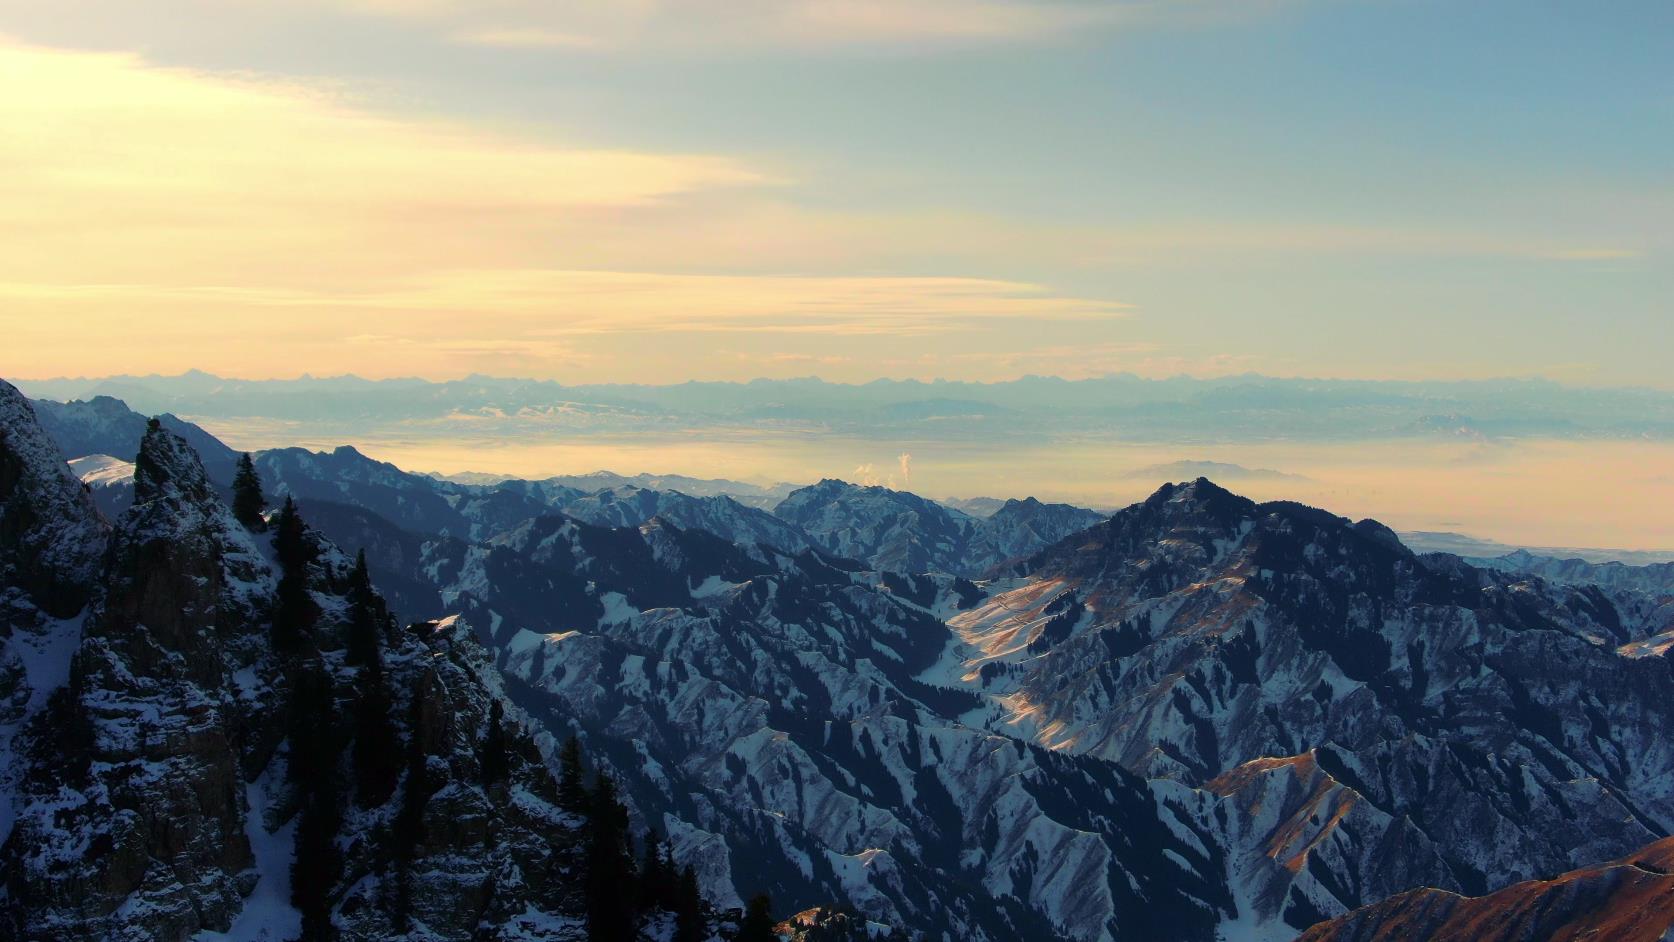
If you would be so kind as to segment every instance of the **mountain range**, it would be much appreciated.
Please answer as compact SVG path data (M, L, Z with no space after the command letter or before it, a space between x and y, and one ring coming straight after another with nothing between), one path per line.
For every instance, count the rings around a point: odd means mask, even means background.
M1063 433L1085 438L1091 431L1143 441L1263 441L1277 436L1316 441L1409 438L1488 440L1523 437L1667 439L1674 434L1674 393L1642 388L1579 388L1542 380L1414 382L1276 378L1254 374L1211 379L1149 379L1125 373L1079 380L1035 376L997 383L882 380L856 385L801 379L642 385L576 385L475 375L442 383L411 378L372 380L351 376L244 381L191 370L185 374L36 380L22 384L31 396L60 400L116 397L148 413L170 412L224 422L305 428L316 437L360 438L369 431L401 427L408 435L468 428L477 434L567 435L722 427L816 430L839 434L861 432L873 438L1016 440Z
M1483 561L1412 550L1389 528L1296 503L1248 501L1205 478L1170 484L1112 515L1020 498L973 513L902 491L829 480L752 500L689 480L443 480L372 460L354 450L273 449L252 456L271 512L253 526L228 510L236 455L195 426L110 405L35 403L0 385L0 567L6 643L0 654L3 915L18 938L248 938L301 925L287 864L321 828L312 801L343 808L328 830L343 863L315 896L344 938L387 938L403 912L433 938L584 938L590 915L565 876L587 865L583 822L561 801L566 741L615 781L632 832L660 832L717 914L704 931L728 939L738 928L719 916L766 892L781 914L924 939L1212 940L1659 937L1669 930L1667 840L1674 824L1673 588L1663 570L1512 556ZM354 717L388 715L393 735L347 722L345 757L312 785L291 770L315 751L295 725L265 721L323 701ZM418 758L376 795L355 789L364 744L388 737ZM503 718L513 743L505 772L485 777L483 736ZM351 650L375 622L378 687ZM640 919L642 938L665 938L674 917L651 906ZM305 644L285 640L300 597L312 615ZM388 690L388 704L367 715L368 689Z

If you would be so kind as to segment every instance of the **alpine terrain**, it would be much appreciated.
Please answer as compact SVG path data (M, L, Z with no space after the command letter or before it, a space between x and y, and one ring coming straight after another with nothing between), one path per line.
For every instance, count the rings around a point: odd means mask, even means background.
M1661 939L1673 924L1674 594L1665 571L1513 555L1485 561L1411 551L1387 526L1285 501L1256 503L1203 479L1169 485L1110 516L1021 497L976 514L905 492L832 480L774 491L687 478L439 479L374 460L352 448L236 453L182 420L135 415L118 401L34 402L0 384L0 932L19 939L706 939L1127 940Z

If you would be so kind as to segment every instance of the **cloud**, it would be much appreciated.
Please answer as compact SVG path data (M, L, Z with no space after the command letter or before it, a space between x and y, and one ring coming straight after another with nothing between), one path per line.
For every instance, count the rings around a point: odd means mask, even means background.
M854 47L933 47L1049 41L1099 30L1160 24L1204 25L1242 18L1283 4L1277 0L875 0L637 0L631 3L554 2L550 0L501 0L489 4L456 0L337 0L348 9L428 23L457 41L470 44L522 48L694 50L782 49L800 51Z
M1283 481L1304 482L1312 480L1304 475L1263 468L1251 468L1233 463L1205 460L1182 459L1170 462L1145 466L1128 471L1126 477L1173 481L1191 480L1200 477L1206 477L1221 481Z
M667 273L605 267L626 260L691 269L745 259L809 226L809 214L779 211L769 226L747 211L729 238L714 239L708 220L727 216L730 194L774 189L778 177L730 156L574 148L533 135L513 136L455 121L378 115L331 86L155 67L136 57L0 45L0 123L32 132L0 137L0 322L30 355L28 364L5 363L6 371L81 372L130 368L138 350L160 370L212 363L254 376L290 372L279 357L317 369L408 369L443 373L520 365L549 376L554 365L586 362L582 340L600 335L778 333L809 337L943 334L986 322L1109 320L1125 310L1113 301L1066 296L1034 283L973 277ZM400 342L344 344L344 337L390 335ZM846 229L828 237L838 243L857 236Z

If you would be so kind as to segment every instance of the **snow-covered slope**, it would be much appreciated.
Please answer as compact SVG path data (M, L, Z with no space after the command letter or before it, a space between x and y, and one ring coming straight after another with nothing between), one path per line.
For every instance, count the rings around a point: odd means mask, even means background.
M69 466L72 473L88 487L96 504L107 520L116 520L132 504L134 484L134 463L105 455L87 455L70 461Z
M565 515L597 525L617 527L636 527L658 516L686 529L702 529L738 544L761 545L794 553L810 548L811 539L798 528L762 509L746 506L727 496L695 497L673 490L653 490L624 485L573 498L557 505Z

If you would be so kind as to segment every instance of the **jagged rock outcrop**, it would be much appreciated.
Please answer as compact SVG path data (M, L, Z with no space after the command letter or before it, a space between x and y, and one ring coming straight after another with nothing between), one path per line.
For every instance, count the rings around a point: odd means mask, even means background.
M23 940L179 940L207 930L244 938L293 936L305 922L293 904L293 858L303 852L299 829L325 827L329 861L298 862L345 939L376 939L411 932L430 939L474 939L486 924L508 939L575 939L582 924L578 870L581 818L558 810L556 780L506 701L492 661L469 629L452 621L399 633L350 559L305 529L300 565L234 521L189 445L154 423L136 455L134 504L104 546L104 532L87 499L23 405L1 414L10 461L6 512L30 523L0 559L55 591L72 584L86 589L92 610L61 643L74 653L58 687L30 714L5 767L21 772L6 807L17 815L0 852L0 934ZM300 579L307 616L286 643L275 631L289 578ZM482 743L502 711L509 714L492 775ZM57 525L52 553L32 552L36 525Z
M135 504L112 535L105 593L87 619L61 699L24 734L37 761L20 795L19 819L4 853L18 928L30 938L180 938L200 928L225 928L240 907L252 851L243 827L242 768L249 705L241 704L233 675L261 667L264 596L271 582L270 568L250 537L222 507L196 455L182 439L154 425L143 441L136 463Z
M1575 942L1608 939L1612 942L1659 942L1674 932L1674 839L1664 839L1618 861L1562 874L1553 879L1519 883L1482 897L1470 898L1430 888L1411 890L1308 929L1298 942L1399 942L1420 938L1434 942Z
M0 588L9 597L26 598L48 616L63 618L76 614L87 603L96 582L99 562L104 550L104 534L93 501L67 467L62 452L40 426L31 403L13 386L0 380Z
M0 380L0 844L14 828L16 794L24 765L13 749L16 734L47 705L49 695L67 680L71 655L79 643L86 608L97 594L108 531L85 488L71 475L59 450L40 426L30 403L11 385Z

